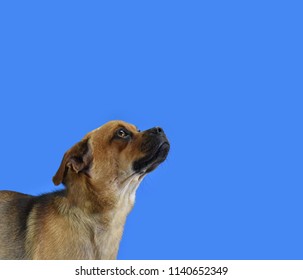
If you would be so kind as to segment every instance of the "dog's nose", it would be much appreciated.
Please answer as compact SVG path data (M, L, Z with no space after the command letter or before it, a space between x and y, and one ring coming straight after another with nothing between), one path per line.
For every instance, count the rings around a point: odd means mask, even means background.
M151 129L150 128L150 133L161 135L164 135L164 132L162 128L160 127L155 127Z

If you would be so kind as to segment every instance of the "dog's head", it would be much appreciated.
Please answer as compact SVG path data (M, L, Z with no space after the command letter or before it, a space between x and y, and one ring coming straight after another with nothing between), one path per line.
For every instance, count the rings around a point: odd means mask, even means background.
M122 121L111 121L87 134L84 138L65 153L59 168L53 179L54 185L64 184L69 180L80 180L89 179L91 184L95 185L107 183L122 182L128 178L136 174L142 176L153 170L162 162L166 159L170 146L165 134L162 128L156 127L140 132L135 126Z

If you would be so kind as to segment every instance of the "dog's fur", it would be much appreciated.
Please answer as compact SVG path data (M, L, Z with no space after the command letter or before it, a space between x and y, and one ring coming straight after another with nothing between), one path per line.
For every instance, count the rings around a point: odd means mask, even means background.
M0 191L0 259L115 259L116 257L126 218L134 203L136 190L145 175L154 169L165 160L169 150L169 143L162 129L158 127L140 132L133 125L120 121L111 121L86 135L82 140L66 152L59 168L53 179L55 185L62 183L66 189L39 196L32 196L11 191Z

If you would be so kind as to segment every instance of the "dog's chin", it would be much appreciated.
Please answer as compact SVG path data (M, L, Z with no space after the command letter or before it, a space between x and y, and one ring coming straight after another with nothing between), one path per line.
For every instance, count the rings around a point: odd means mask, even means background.
M161 143L159 147L155 150L144 157L134 162L133 167L134 171L137 173L146 174L156 169L166 158L168 154L170 147L169 143L165 141L165 142Z

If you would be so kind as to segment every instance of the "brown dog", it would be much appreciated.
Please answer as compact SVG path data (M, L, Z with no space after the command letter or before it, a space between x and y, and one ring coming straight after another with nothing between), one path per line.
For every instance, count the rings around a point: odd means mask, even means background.
M157 127L141 132L134 126L121 121L111 121L86 135L82 140L66 152L59 168L53 179L55 185L64 184L65 190L55 192L35 197L11 191L0 191L0 259L115 259L116 257L126 218L133 206L137 189L144 176L165 160L169 150L169 143L162 129Z

